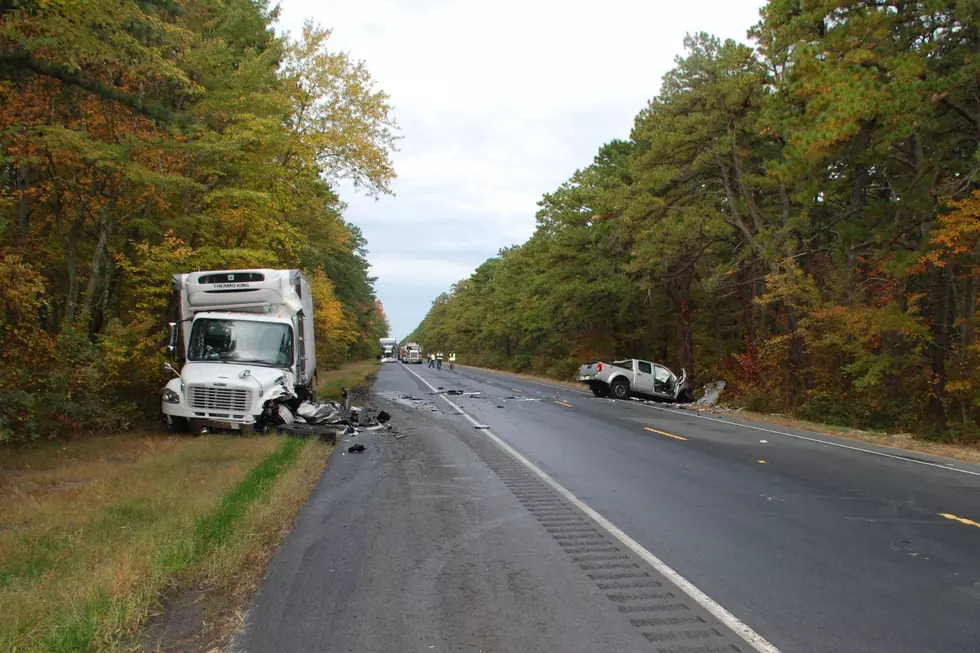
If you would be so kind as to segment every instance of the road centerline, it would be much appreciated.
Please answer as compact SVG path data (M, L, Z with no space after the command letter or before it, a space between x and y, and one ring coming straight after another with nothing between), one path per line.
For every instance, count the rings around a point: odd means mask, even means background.
M647 431L651 432L667 437L682 441L688 441L689 439L685 437L673 434L663 431L649 427L642 427Z
M960 523L978 528L980 528L980 523L969 519L964 518L948 513L940 513L940 516L945 518L949 520L955 521Z

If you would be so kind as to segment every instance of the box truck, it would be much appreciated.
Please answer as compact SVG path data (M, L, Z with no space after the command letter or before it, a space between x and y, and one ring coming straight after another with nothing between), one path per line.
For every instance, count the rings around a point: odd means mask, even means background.
M164 367L175 375L163 389L162 410L171 430L199 432L211 428L236 430L247 433L289 420L281 411L292 411L313 393L317 366L315 346L312 289L310 281L300 270L249 269L194 272L174 275L173 284L179 318L170 325L169 349L179 369L167 363Z

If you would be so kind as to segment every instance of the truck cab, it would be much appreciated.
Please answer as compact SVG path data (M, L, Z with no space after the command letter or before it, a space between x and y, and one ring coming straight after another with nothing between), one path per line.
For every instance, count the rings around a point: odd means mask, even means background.
M299 270L249 270L206 272L174 275L174 287L179 297L180 321L171 325L171 352L181 366L163 390L162 409L168 425L175 431L211 428L251 431L277 412L279 403L296 402L312 393L316 363L313 330L312 290L308 280Z

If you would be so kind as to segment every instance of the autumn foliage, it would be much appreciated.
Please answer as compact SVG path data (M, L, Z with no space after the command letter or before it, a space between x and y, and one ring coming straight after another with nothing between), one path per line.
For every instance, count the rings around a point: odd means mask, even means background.
M394 175L389 156L396 140L387 95L375 89L364 64L328 48L329 32L308 24L297 37L277 37L271 26L277 14L262 2L186 0L170 3L87 0L73 3L17 3L0 8L0 326L3 344L0 365L0 441L113 429L153 416L158 409L165 325L172 308L170 277L178 271L251 267L301 267L314 279L319 356L328 365L371 354L387 327L377 310L360 230L345 221L335 188L342 178L368 194L385 193Z
M458 351L463 361L569 377L584 359L647 356L688 371L699 384L724 378L730 385L726 396L759 411L782 412L853 426L906 430L942 439L976 439L980 430L980 348L975 333L980 267L980 34L980 3L923 0L891 4L866 0L770 0L750 35L753 46L692 34L656 96L637 115L630 139L603 144L593 162L541 200L536 233L525 244L502 251L438 299L414 335L426 346Z

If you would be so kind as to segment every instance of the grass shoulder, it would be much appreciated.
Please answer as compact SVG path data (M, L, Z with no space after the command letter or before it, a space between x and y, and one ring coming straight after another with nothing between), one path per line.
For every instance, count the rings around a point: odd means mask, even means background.
M195 641L217 641L224 637L234 614L261 579L267 561L321 473L329 448L319 443L272 436L246 438L217 435L196 438L133 434L87 438L65 443L45 442L6 451L0 462L0 615L0 650L33 651L78 651L132 648L144 640L142 630L150 620L162 623L157 634L168 638L167 615L161 615L161 597L181 595L191 587L211 613L184 624L209 625L194 636Z
M317 392L322 399L339 400L342 396L342 389L355 389L367 386L373 381L380 369L381 363L375 359L349 362L334 370L317 370L318 379Z

